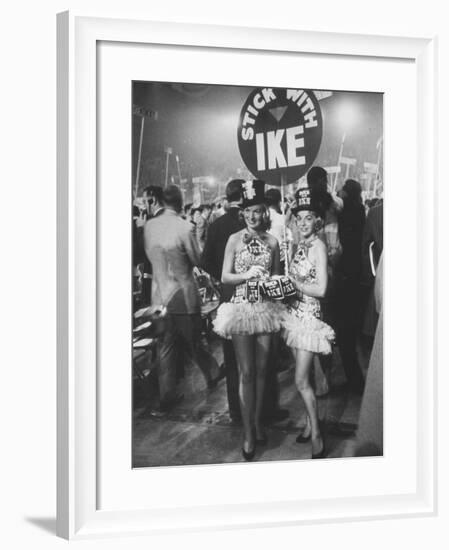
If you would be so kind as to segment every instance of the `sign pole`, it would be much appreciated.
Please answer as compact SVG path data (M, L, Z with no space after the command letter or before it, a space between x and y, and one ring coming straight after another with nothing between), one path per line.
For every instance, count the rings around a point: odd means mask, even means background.
M380 163L382 148L382 142L379 142L377 159L377 163L375 176L374 185L374 189L373 193L375 197L377 193L378 181Z
M346 136L345 132L344 134L343 132L342 139L339 153L337 166L340 166L342 157L344 144ZM333 192L337 191L336 190L338 175L338 174L336 171L335 178L333 184Z
M140 141L139 142L138 161L137 165L136 176L135 184L134 197L135 199L137 196L139 179L141 162L141 158L143 139L144 126L145 116L142 116L141 121Z
M140 174L141 158L143 141L144 125L145 118L157 120L158 118L158 112L150 109L146 109L133 104L133 115L140 116L141 118L141 125L139 147L138 156L138 160L136 174L136 178L134 192L134 198L138 197L137 196L139 179Z
M166 154L166 164L165 179L165 183L164 187L167 187L168 179L168 173L169 157L170 153L168 148L167 147Z
M177 166L178 170L179 182L180 187L181 185L181 176L180 167L179 158L177 154L176 156Z
M283 220L283 237L284 243L287 243L287 233L286 229L285 210L284 191L284 187L287 183L285 174L281 173L281 209ZM285 257L284 268L284 272L287 276L289 271L289 267L288 263L289 261L288 254L288 246L284 250Z

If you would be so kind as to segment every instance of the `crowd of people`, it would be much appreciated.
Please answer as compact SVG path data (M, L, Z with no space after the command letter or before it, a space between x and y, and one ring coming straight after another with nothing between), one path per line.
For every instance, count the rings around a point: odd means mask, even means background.
M276 364L282 353L294 357L296 387L307 413L307 424L296 439L299 444L310 440L313 458L326 457L326 445L317 412L315 388L311 381L314 366L318 365L327 377L333 348L338 347L349 391L362 395L365 379L359 360L361 347L368 356L373 346L377 320L374 292L374 283L383 248L383 202L379 200L368 209L363 203L361 184L351 179L346 180L338 195L330 192L326 170L317 166L308 171L306 184L299 186L294 196L288 196L283 205L278 188L267 189L263 181L230 180L226 188L226 200L214 205L184 206L181 189L174 184L165 187L149 186L143 193L144 210L134 210L134 265L141 284L143 304L159 304L166 308L164 330L158 342L159 368L158 376L161 410L169 411L181 398L177 391L177 362L180 349L191 362L200 368L209 390L213 390L221 378L225 377L230 420L243 426L242 457L249 462L254 458L256 447L267 444L266 426L268 422L285 419L289 413L279 407L279 388ZM198 268L207 274L221 297L213 324L214 332L221 338L224 362L220 367L201 337L201 301L196 275Z

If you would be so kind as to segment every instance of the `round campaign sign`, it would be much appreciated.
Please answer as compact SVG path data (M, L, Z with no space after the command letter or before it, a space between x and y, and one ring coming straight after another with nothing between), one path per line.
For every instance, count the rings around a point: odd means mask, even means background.
M248 97L241 111L238 129L238 143L241 156L247 167L256 178L261 179L272 185L281 185L281 183L291 183L302 177L312 165L319 151L323 133L322 117L319 103L312 90L276 88L257 88Z

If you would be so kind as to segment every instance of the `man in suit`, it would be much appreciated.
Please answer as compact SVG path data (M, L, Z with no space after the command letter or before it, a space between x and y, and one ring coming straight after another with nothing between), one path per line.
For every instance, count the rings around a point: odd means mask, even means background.
M226 189L226 195L228 203L228 211L212 223L209 228L201 260L201 267L218 281L221 281L224 253L229 236L245 228L241 215L242 187L243 180L235 179L228 183ZM238 391L238 370L232 341L223 339L223 351L226 374L226 382L229 413L232 422L239 422L241 418ZM224 284L221 288L221 302L229 302L233 292L233 286Z
M215 359L203 346L201 340L201 301L192 269L200 263L199 251L190 224L179 215L182 208L182 193L177 185L169 185L164 189L162 198L164 209L162 213L148 221L144 229L144 242L145 252L153 268L152 305L165 305L167 309L166 327L159 344L160 369L158 374L161 404L161 410L168 410L178 402L179 398L176 393L176 369L178 348L181 343L189 359L201 369L209 388L215 387L219 372L218 365Z
M209 227L201 261L201 267L217 280L221 280L225 249L229 237L245 227L242 217L241 209L242 197L242 185L246 181L236 178L228 183L226 189L226 196L228 204L227 212L214 221ZM237 423L241 421L241 417L238 392L239 381L237 364L233 345L231 340L223 340L223 351L226 374L226 382L229 412L231 421ZM267 420L282 420L288 416L288 411L283 411L278 408L277 401L279 394L279 387L277 381L266 379L270 388L277 388L276 396L273 396L273 390L266 393L271 395L267 400L265 415ZM226 302L230 300L234 289L233 285L222 284L221 302ZM276 378L275 369L270 369L274 374Z
M364 380L357 350L358 346L363 313L361 279L362 257L362 238L365 222L365 210L361 199L362 187L358 181L347 178L340 193L344 204L338 218L339 236L342 248L342 253L336 271L335 301L336 311L335 327L337 342L348 386L351 391L357 394L363 394Z

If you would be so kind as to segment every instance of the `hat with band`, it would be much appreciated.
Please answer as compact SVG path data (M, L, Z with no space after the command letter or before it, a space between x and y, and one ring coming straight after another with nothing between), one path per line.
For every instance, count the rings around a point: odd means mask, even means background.
M302 211L310 211L314 212L320 216L320 205L317 199L316 194L313 193L310 187L305 186L298 189L295 194L295 203L291 206L292 213L296 215L297 212Z

